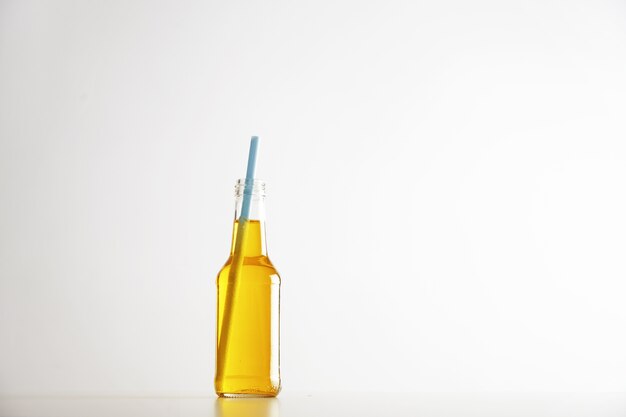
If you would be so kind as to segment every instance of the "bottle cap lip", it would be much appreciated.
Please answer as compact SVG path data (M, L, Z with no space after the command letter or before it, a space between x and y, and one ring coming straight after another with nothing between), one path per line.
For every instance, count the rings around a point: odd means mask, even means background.
M238 197L243 196L244 192L249 192L251 196L256 196L265 197L265 191L266 189L264 180L255 178L251 180L242 179L238 179L235 186L235 195Z

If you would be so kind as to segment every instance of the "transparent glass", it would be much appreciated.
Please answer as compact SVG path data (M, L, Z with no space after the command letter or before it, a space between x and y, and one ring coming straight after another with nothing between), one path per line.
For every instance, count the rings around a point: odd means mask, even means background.
M255 180L252 189L250 213L249 218L240 225L239 220L245 181L239 180L236 187L236 206L230 255L217 277L217 321L215 390L220 397L275 397L280 390L279 335L280 295L280 276L268 257L265 235L265 212L264 208L265 184L259 180ZM238 236L243 240L238 244L237 240Z

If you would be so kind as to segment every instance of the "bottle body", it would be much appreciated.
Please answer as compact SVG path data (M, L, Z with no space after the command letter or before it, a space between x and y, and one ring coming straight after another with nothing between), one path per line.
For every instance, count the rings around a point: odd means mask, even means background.
M264 219L240 219L234 221L233 234L233 243L230 256L217 277L217 315L215 391L221 397L272 397L277 395L280 390L279 340L280 304L280 278L266 253ZM237 238L242 239L242 243L237 245ZM263 201L261 197L255 204Z

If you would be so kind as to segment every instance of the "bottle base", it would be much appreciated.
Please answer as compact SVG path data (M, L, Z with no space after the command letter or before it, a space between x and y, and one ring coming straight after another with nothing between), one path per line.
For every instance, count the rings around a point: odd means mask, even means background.
M224 398L271 398L275 397L279 394L277 393L217 393L218 396Z

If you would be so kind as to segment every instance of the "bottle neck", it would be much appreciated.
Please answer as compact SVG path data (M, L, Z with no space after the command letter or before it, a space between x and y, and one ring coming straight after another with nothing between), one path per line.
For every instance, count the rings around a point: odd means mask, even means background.
M264 197L256 195L252 195L250 203L250 210L248 219L241 219L242 197L238 196L236 199L235 219L233 227L232 242L230 252L233 256L237 243L238 236L243 238L240 249L244 257L267 256L267 250L265 230L265 214ZM239 227L243 227L242 234L239 234Z

